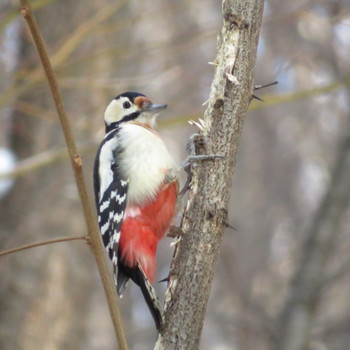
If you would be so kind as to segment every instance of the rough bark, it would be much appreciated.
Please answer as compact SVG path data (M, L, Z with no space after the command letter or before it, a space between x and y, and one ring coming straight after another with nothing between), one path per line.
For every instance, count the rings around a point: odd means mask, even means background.
M288 298L281 312L279 325L280 329L276 350L304 350L309 348L310 337L313 323L319 306L323 283L325 276L326 266L331 254L333 247L338 235L341 217L347 209L350 201L350 184L348 178L350 171L350 136L347 136L340 149L332 175L331 183L306 234L305 240L301 249L300 258L293 277Z
M218 52L215 62L216 70L210 93L209 103L199 135L195 138L196 154L214 154L225 158L201 163L192 168L192 183L181 226L182 235L174 253L165 305L165 323L154 349L197 349L198 347L215 267L223 232L227 222L227 211L232 178L238 146L244 120L253 90L253 70L256 58L256 53L263 10L263 0L253 1L223 0L223 26L221 35L218 40Z

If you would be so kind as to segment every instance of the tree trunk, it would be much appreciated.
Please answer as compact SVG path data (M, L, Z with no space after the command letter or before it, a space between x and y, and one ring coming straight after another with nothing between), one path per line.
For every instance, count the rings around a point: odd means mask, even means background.
M218 255L223 232L227 222L227 211L232 178L238 146L245 116L251 99L253 88L253 70L256 58L256 53L263 10L263 0L253 1L223 0L223 24L222 33L218 41L218 53L215 61L216 69L208 105L199 135L195 139L196 154L210 154L224 156L224 159L203 162L192 168L192 183L181 226L182 234L174 253L165 305L165 323L154 349L189 349L194 350L198 348L215 265Z

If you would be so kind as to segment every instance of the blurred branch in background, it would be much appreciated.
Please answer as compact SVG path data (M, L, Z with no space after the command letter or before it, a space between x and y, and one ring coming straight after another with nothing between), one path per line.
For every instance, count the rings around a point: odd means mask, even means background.
M310 228L305 235L305 241L301 247L295 273L292 279L289 294L280 316L279 329L279 338L276 346L276 350L302 350L306 348L310 342L311 329L316 315L320 308L320 302L324 289L324 281L326 277L326 268L330 255L334 251L335 243L340 231L341 218L348 207L350 202L350 184L349 180L350 168L350 135L348 135L341 145L331 177L330 185L315 215Z
M4 31L5 30L7 25L17 17L19 16L18 9L13 9L11 5L11 10L7 13L6 17L0 22L0 33ZM35 10L37 10L41 8L45 8L48 5L58 0L34 0L32 3L32 8Z
M6 172L0 173L0 179L10 178L14 178L25 175L46 166L49 166L56 162L66 161L69 156L66 148L57 148L45 151L18 162L13 170ZM91 143L83 145L78 145L81 155L92 151L96 147L96 143Z
M128 45L122 48L114 46L92 54L91 52L72 58L72 55L79 46L83 46L84 42L90 41L92 37L103 37L106 33L116 35L130 23L139 19L142 13L137 12L133 13L131 18L125 18L112 25L106 22L109 18L115 16L116 12L125 5L125 0L122 1L112 2L106 6L102 6L92 17L82 23L71 32L69 36L63 39L62 42L55 51L50 54L52 65L58 73L67 70L73 70L82 65L95 60L106 55L113 55L115 60L128 59L134 52L135 48ZM27 68L16 73L14 83L7 88L0 96L0 106L5 106L14 96L19 97L24 94L29 90L43 83L45 79L39 66L32 69ZM207 39L208 35L213 37L216 33L212 30L208 30L204 33L193 33L193 38L184 45L181 41L176 45L172 46L171 50L178 51L185 50L192 45ZM146 55L155 50L161 51L166 42L154 40L146 49L140 48L139 54ZM149 14L150 19L154 16L159 16L159 10ZM116 84L111 80L108 85L115 91ZM46 5L41 3L38 9ZM67 81L72 81L72 77L68 77ZM138 84L143 84L136 77ZM127 84L133 84L131 79ZM186 37L187 40L192 37ZM79 84L74 87L79 87ZM65 83L61 85L64 87Z
M118 10L123 3L123 1L118 1L120 2L112 3L108 7L104 7L92 17L89 21L81 23L69 37L55 52L51 54L51 58L52 66L55 68L61 65L62 63L67 61L69 57L79 44L93 32L98 24L104 21ZM25 70L19 71L15 79L15 83L0 96L0 105L6 105L11 98L15 95L20 96L36 86L43 83L45 78L43 76L41 67L37 67L31 71Z

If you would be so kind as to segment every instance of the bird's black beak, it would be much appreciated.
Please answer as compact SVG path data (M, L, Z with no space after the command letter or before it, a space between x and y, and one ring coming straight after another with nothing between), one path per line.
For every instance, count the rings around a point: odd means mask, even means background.
M145 105L143 108L143 110L147 112L156 113L167 108L167 104L156 104L150 103L152 104Z

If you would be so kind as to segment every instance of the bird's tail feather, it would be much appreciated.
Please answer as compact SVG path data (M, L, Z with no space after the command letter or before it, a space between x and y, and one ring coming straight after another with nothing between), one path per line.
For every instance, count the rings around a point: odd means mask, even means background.
M163 321L163 317L162 312L160 308L159 301L155 290L151 283L144 272L140 264L139 263L137 267L131 268L119 263L118 266L118 275L116 279L117 285L117 291L119 296L122 296L129 278L130 278L139 286L141 290L145 300L154 320L157 328L159 331Z

